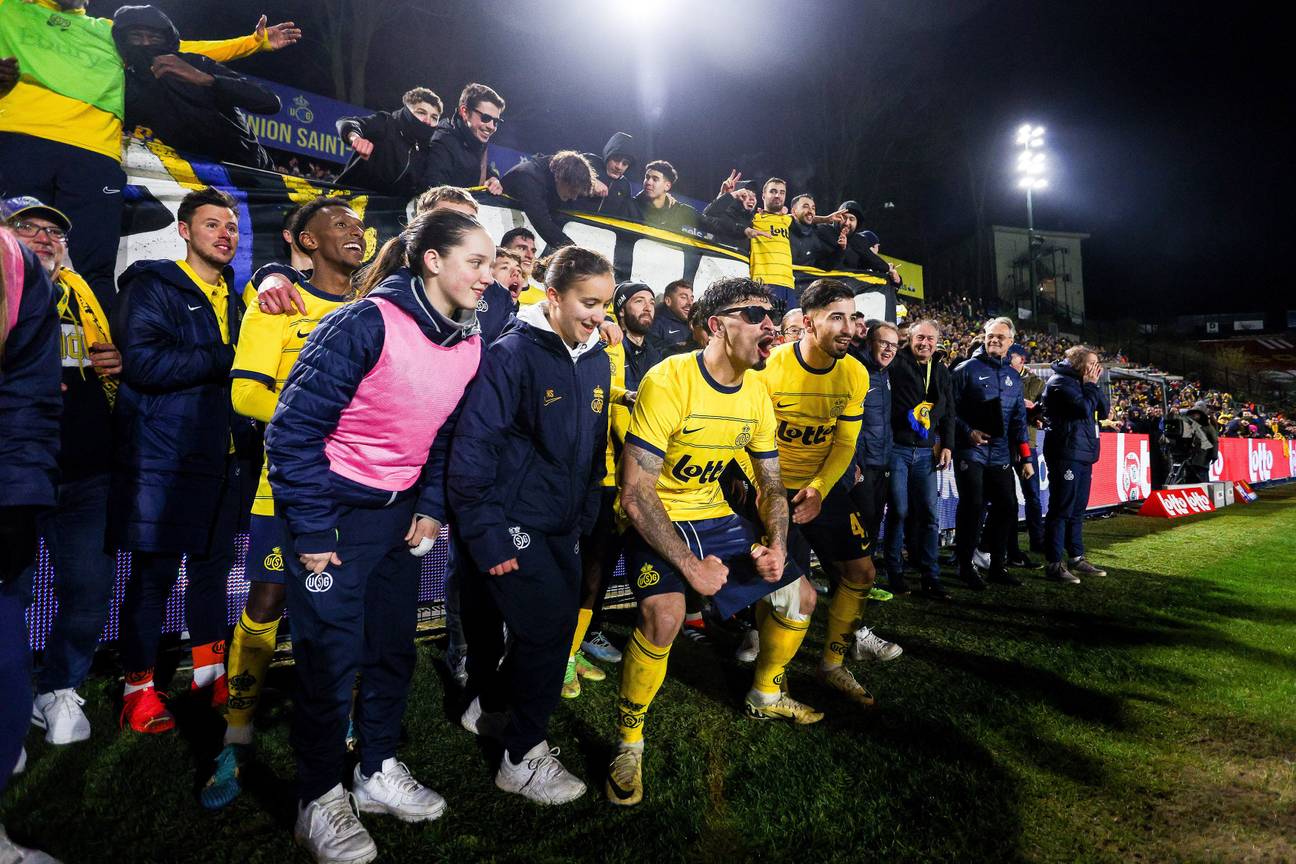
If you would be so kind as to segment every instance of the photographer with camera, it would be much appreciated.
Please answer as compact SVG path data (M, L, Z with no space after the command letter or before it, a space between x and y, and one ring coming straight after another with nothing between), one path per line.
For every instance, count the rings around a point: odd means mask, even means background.
M1204 483L1209 481L1209 468L1219 454L1218 433L1210 417L1205 401L1197 401L1193 406L1167 418L1161 443L1167 450L1172 465L1179 468L1180 483ZM1175 477L1176 472L1172 466L1171 480Z

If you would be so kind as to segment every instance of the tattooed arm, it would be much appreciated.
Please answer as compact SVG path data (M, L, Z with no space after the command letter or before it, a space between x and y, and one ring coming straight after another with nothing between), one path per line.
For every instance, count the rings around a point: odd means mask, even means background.
M698 559L688 547L671 521L656 491L656 486L663 464L661 457L633 443L627 443L621 462L621 501L636 531L703 596L713 595L724 585L728 570L719 559L708 555L705 560ZM786 503L783 507L784 539L786 534Z
M776 457L751 459L758 495L759 513L766 532L765 544L752 551L757 570L766 581L777 582L782 577L786 554L787 536L789 513L785 489L782 482L779 461Z

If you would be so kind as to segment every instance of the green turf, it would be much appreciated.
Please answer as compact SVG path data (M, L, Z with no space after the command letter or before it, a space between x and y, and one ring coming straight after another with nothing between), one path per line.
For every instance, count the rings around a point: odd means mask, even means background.
M616 674L560 705L551 730L565 762L594 787L581 802L559 809L541 809L495 790L487 752L448 718L461 707L447 697L436 645L423 644L401 758L450 802L449 814L428 827L365 817L386 861L805 861L1285 861L1296 857L1296 494L1296 485L1262 491L1259 503L1173 522L1125 516L1087 523L1091 557L1111 572L1077 587L1052 585L1029 573L1026 587L974 594L957 588L949 605L904 598L870 606L866 620L906 649L897 662L873 668L852 664L882 704L863 714L810 678L822 637L822 611L791 671L793 693L828 713L817 727L800 728L747 721L738 711L751 672L711 649L682 640L674 647L669 678L648 715L645 804L627 811L605 804L600 787L612 737ZM246 796L220 815L202 811L195 794L218 746L220 727L180 699L181 733L154 739L117 733L114 712L120 682L100 677L83 690L95 732L91 743L56 749L29 735L29 767L3 799L3 821L12 834L73 862L296 861L290 835L293 811L286 702L271 693ZM611 631L624 637L629 613L613 612ZM278 668L273 683L287 690L291 670Z

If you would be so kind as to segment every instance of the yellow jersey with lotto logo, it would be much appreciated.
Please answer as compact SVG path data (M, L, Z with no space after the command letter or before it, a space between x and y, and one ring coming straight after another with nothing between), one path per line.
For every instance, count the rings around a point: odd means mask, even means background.
M770 233L772 237L753 236L750 241L750 274L753 279L759 279L766 283L790 288L794 287L790 241L791 216L757 211L752 217L752 228Z
M627 444L634 444L663 458L663 465L656 489L671 521L692 521L732 515L732 510L724 500L718 480L727 465L740 454L747 453L753 458L777 458L774 409L764 389L748 372L738 386L721 386L705 369L701 351L669 357L652 368L642 380L626 437Z
M307 309L303 316L294 309L289 315L264 314L256 303L251 304L242 322L232 370L232 400L235 411L263 422L269 422L284 384L308 336L326 315L348 302L351 297L326 294L303 279L295 282ZM274 515L273 497L268 478L268 462L263 462L259 482L251 512L256 515Z
M819 369L809 366L802 357L799 343L780 345L773 351L763 371L750 373L767 391L777 423L776 437L782 478L786 489L797 490L812 486L825 496L851 463L863 417L863 404L869 388L869 374L863 364L850 355L834 361L828 368Z

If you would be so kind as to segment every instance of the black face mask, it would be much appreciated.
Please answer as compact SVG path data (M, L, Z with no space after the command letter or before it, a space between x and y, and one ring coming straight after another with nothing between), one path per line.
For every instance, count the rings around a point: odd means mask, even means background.
M402 106L398 116L402 132L409 138L421 142L427 142L435 131L435 127L424 123L410 111L408 107Z
M175 53L175 49L164 44L146 45L131 45L124 37L119 41L118 50L126 67L142 72L150 69L155 58L165 54Z

